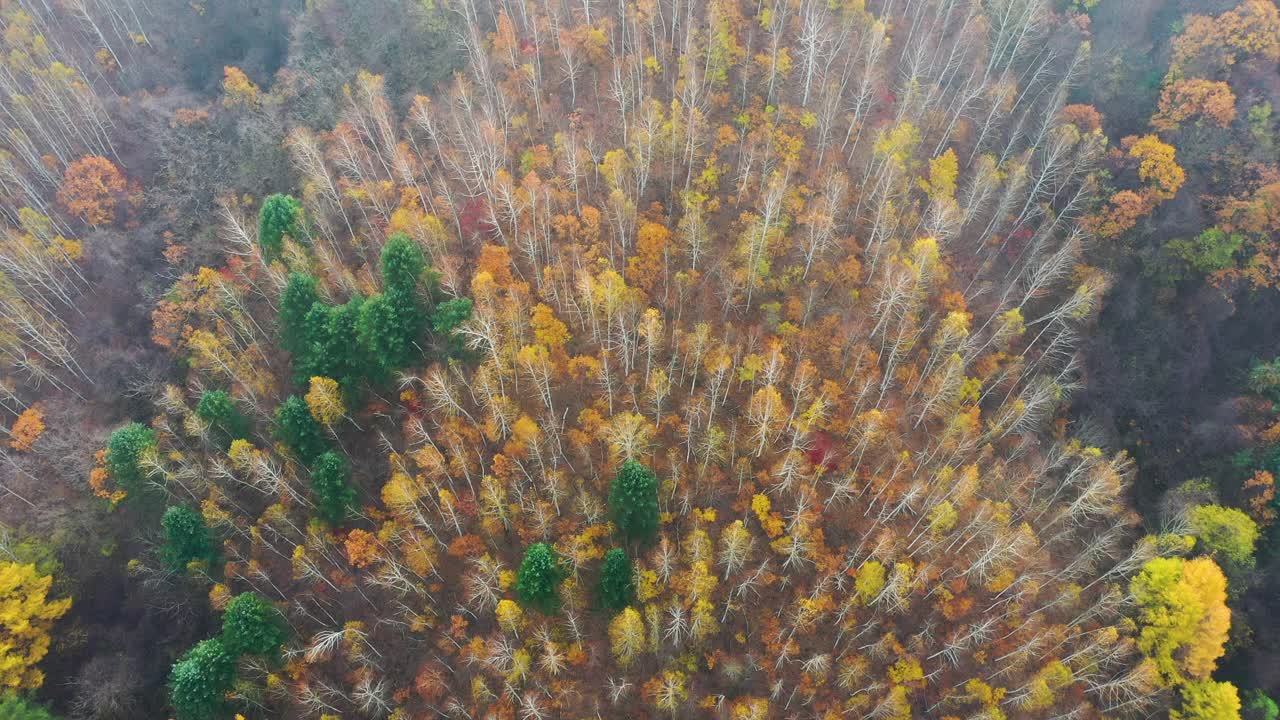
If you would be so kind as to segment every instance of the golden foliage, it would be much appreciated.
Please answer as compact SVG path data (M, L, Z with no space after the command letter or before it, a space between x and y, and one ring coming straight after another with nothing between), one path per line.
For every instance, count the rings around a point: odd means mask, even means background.
M30 450L46 429L41 408L37 405L24 410L15 421L9 431L10 437L10 447L21 452Z
M47 596L54 578L39 574L34 566L5 561L0 563L0 687L10 691L22 691L40 688L44 681L44 674L36 667L49 651L51 639L49 634L53 624L69 610L72 600L50 600Z
M120 195L126 188L125 178L111 161L103 157L91 155L83 157L67 166L62 183L57 193L57 199L67 210L92 226L111 224L115 218L116 206Z

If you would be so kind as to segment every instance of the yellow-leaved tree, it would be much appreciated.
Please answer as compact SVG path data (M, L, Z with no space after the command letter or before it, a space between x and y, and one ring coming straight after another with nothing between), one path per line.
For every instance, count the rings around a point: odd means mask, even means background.
M1142 628L1138 643L1141 650L1155 661L1162 675L1172 684L1180 684L1189 680L1205 680L1214 669L1217 659L1222 656L1230 625L1230 611L1226 605L1226 579L1213 559L1201 557L1189 560L1178 558L1159 558L1149 561L1131 584L1130 588L1140 610L1139 621Z
M633 608L626 608L614 618L609 627L609 635L614 656L621 667L627 667L637 658L644 648L644 623L639 613Z
M341 395L339 384L334 379L317 376L310 378L309 389L304 398L312 416L319 422L327 427L331 426L343 417L347 411Z
M25 565L13 562L0 562L0 690L17 691L39 688L43 684L44 675L36 666L47 653L51 642L49 632L54 622L65 614L71 605L71 599L49 600L47 595L54 578L39 574L34 564Z

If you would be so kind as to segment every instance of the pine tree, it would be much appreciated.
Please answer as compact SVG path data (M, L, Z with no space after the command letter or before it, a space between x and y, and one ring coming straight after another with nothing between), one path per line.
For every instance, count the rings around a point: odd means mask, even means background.
M615 476L610 491L608 501L611 518L622 534L629 539L651 539L657 531L659 520L659 509L657 497L657 478L649 468L635 461L627 460Z
M631 604L634 600L633 570L632 565L624 550L620 549L611 549L606 553L601 572L598 589L601 603L605 608L612 610L620 610Z
M282 347L296 358L309 352L312 336L307 321L308 314L319 301L315 277L294 271L290 276L281 297L278 317L280 328L280 340Z
M203 394L196 408L196 414L210 424L219 436L223 446L229 446L233 440L247 438L249 434L249 423L239 411L228 393L223 390L209 390Z
M9 694L0 699L0 720L56 720L56 718L43 707L28 701L16 695Z
M316 303L306 316L305 323L310 341L305 351L294 362L295 377L299 383L306 383L311 376L330 377L340 382L344 387L353 388L376 373L382 364L358 339L358 330L363 307L367 302L363 297L354 297L343 305L335 306Z
M1245 692L1243 712L1246 720L1277 720L1280 716L1280 706L1271 698L1260 690L1249 690Z
M233 598L228 604L223 614L221 641L228 651L237 655L248 654L271 657L276 656L287 637L286 625L278 609L254 592L245 592Z
M165 511L161 522L165 537L165 542L161 552L166 562L174 571L181 572L193 561L213 562L217 555L215 547L203 517L185 506L171 506Z
M324 436L322 428L312 415L305 401L297 396L291 396L278 407L275 415L276 435L305 464L309 464L328 449L328 443Z
M378 369L384 376L395 369L409 365L418 355L418 342L427 327L427 315L418 291L418 280L427 267L421 250L409 237L397 232L388 238L381 255L381 267L383 279L383 293L369 299L361 309L357 330L361 346L378 364Z
M471 317L473 306L471 298L455 298L440 303L435 306L431 319L431 329L437 341L443 344L449 354L455 357L464 355L465 348L461 337L452 332Z
M436 305L435 309L432 315L431 328L434 334L446 336L470 318L473 308L473 301L469 298L454 298Z
M391 295L376 295L362 304L356 326L359 345L370 360L367 376L375 382L383 382L395 368L409 364L415 348L415 338L406 323L406 316Z
M311 489L319 518L331 526L340 526L345 519L348 509L356 502L356 492L348 483L349 470L346 460L333 452L324 452L315 459L311 473Z
M298 200L289 195L275 194L267 197L261 208L259 216L259 234L258 239L264 258L270 261L279 257L283 249L283 237L287 235L297 241L301 240L302 207Z
M384 288L384 293L391 292L412 294L416 291L419 280L427 266L420 247L409 237L403 233L393 233L388 238L381 251L380 264Z
M537 543L528 547L524 555L518 574L516 587L517 595L521 603L547 614L553 612L559 605L559 585L563 577L559 556L551 546L545 543Z
M130 493L137 493L143 490L144 473L139 466L139 462L144 453L156 447L156 437L151 429L137 422L126 425L112 433L107 446L106 466L111 476L120 487Z
M236 658L216 639L207 639L194 646L172 668L169 681L171 704L175 712L176 720L219 720L226 715L225 696L234 683Z

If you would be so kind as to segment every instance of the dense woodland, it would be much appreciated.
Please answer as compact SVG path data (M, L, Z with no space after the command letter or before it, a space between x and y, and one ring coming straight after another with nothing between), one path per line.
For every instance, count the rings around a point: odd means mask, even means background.
M0 718L520 718L1143 718L1276 720L1280 715L1280 500L1280 287L1280 12L1273 0L577 0L281 0L0 0Z

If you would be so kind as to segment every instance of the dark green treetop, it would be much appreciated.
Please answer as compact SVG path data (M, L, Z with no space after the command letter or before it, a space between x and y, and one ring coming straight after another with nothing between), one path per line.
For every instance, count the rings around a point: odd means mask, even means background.
M649 468L635 461L629 460L624 462L611 485L608 502L611 519L623 535L630 539L650 539L656 534L660 514L657 496L657 478Z
M177 720L221 720L226 716L225 695L234 685L236 656L228 651L218 639L207 639L192 647L172 668L169 679L170 699Z
M345 519L348 509L356 502L356 492L348 483L349 470L346 460L334 452L325 452L315 459L311 472L311 487L317 515L330 526L340 526Z
M20 697L16 695L9 694L0 696L0 720L56 720L55 716L50 713L43 707Z
M559 605L559 585L564 576L558 553L547 543L536 543L527 548L518 572L516 587L517 596L521 603L545 613L552 613Z
M599 582L598 591L602 606L607 609L617 611L629 606L634 600L633 570L632 565L624 550L615 548L608 551L604 558Z
M223 442L224 447L229 445L235 439L247 438L249 434L249 423L235 405L229 393L223 390L209 390L203 394L196 408L196 414L210 425Z
M279 257L283 249L283 237L287 235L296 240L301 240L302 207L298 200L289 195L275 194L266 198L260 210L258 239L264 258L270 261Z
M305 464L309 464L328 449L328 444L322 427L314 418L304 400L296 396L291 396L278 407L275 415L276 435Z
M144 452L156 446L156 437L154 431L139 423L134 422L116 430L110 437L107 447L106 466L111 476L122 488L131 493L136 493L143 490L144 475L138 464Z
M288 352L296 357L304 354L308 351L312 338L306 321L309 312L319 301L315 277L294 271L290 275L280 301L279 318L281 337L281 344Z
M245 592L234 597L227 605L223 615L221 641L227 650L237 655L246 654L275 657L287 638L287 631L283 616L276 607L254 592Z
M188 507L178 505L167 508L161 521L165 539L161 552L162 556L171 569L181 573L191 561L202 561L213 564L217 557L217 551L203 517Z

